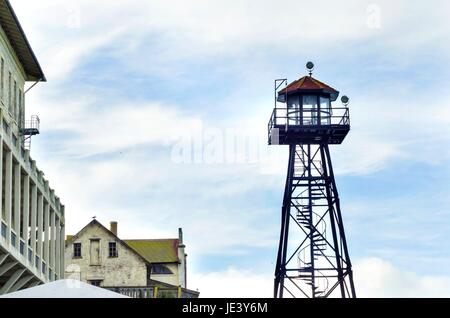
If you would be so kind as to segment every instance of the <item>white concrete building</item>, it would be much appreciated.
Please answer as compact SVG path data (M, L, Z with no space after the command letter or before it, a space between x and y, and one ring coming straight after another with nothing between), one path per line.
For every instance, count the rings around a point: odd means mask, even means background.
M29 147L30 135L39 133L39 122L37 118L31 122L25 121L25 82L34 82L45 81L45 77L8 0L0 0L0 168L0 192L1 198L0 229L0 295L58 279L64 276L64 207L43 176L43 172L38 169L36 163L30 156Z

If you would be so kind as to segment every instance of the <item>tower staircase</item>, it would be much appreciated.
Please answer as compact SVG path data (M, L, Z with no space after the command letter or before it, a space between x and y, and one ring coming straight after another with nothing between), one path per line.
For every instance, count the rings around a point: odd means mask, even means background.
M326 249L327 249L326 236L326 222L321 218L318 224L314 224L314 214L317 218L320 216L311 211L311 206L298 205L296 219L309 233L310 243L307 244L299 251L297 255L299 266L299 273L298 277L307 285L311 286L313 298L320 298L325 296L328 290L328 279L318 270L314 270L314 266L313 262L318 260L322 255L323 257ZM313 247L311 251L311 243ZM312 250L312 256L310 254Z

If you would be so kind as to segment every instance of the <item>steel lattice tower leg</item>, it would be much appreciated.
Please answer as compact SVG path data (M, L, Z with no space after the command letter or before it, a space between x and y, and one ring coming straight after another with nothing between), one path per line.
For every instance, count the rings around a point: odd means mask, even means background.
M317 145L289 145L289 161L282 210L280 240L275 273L274 296L279 299L285 296L294 297L356 297L351 264L348 252L341 212L339 198L333 172L328 143Z

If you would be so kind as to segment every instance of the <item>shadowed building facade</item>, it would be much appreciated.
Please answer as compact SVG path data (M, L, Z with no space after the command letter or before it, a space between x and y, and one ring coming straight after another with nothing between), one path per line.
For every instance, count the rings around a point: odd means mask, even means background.
M25 83L45 81L45 77L8 0L0 0L0 169L0 193L1 197L0 232L0 295L55 280L64 276L64 207L45 178L30 155L30 146L31 136L39 133L39 118L33 115L32 120L25 120Z

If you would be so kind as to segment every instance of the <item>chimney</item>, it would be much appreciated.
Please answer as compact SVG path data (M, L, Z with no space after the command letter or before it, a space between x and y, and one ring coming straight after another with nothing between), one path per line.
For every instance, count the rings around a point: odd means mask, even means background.
M110 230L113 234L117 236L117 231L118 223L115 221L111 221L110 224Z
M183 233L182 228L179 228L178 231L179 245L183 245Z
M178 248L178 255L180 263L179 264L179 285L183 288L187 288L187 271L186 258L187 254L185 252L185 246L183 242L183 233L182 228L178 228L178 237L179 241Z

